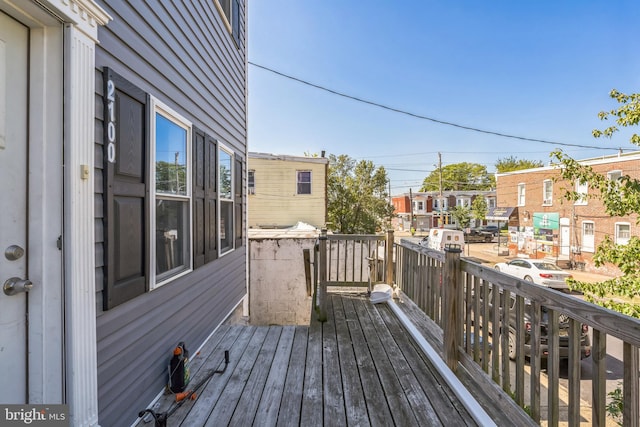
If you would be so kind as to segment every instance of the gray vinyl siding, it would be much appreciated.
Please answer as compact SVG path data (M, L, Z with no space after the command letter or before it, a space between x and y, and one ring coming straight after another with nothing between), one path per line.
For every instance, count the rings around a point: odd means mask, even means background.
M173 1L169 0L125 1L97 1L114 19L98 33L99 43L96 47L95 202L96 275L99 423L104 426L129 425L162 389L167 380L166 367L173 349L179 341L185 341L188 349L193 352L239 303L246 292L246 246L242 246L178 279L104 312L102 293L106 272L104 253L105 231L103 227L103 187L105 177L103 167L103 68L109 67L143 91L152 95L172 108L229 148L246 164L246 52L244 15L245 1L240 1L241 47L237 47L212 0ZM243 196L244 218L246 223L246 196ZM246 176L243 176L243 195L246 194Z

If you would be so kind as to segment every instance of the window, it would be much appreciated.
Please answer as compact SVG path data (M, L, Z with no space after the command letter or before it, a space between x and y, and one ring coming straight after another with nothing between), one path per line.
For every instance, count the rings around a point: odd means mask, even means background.
M191 123L157 100L151 98L152 115L150 123L151 147L151 185L152 191L150 226L152 238L150 243L152 267L150 288L157 287L173 277L191 269Z
M104 218L103 263L104 283L102 295L103 310L108 310L177 278L218 258L219 254L243 246L244 207L243 202L243 158L222 146L213 137L198 129L174 110L138 88L108 68L104 69L104 183L103 194Z
M552 205L553 201L553 181L550 179L548 179L543 181L543 205Z
M588 196L587 198L588 190L588 184L585 180L584 182L580 181L576 181L575 186L575 192L577 193L578 197L574 203L576 205L587 205L587 204Z
M219 223L219 245L221 255L233 249L234 242L233 227L234 212L233 185L233 154L223 147L219 147L218 158L219 179L218 183L219 193L219 210L220 214Z
M498 205L496 205L496 199L493 197L492 197L484 199L486 200L487 208L494 208Z
M414 209L417 211L424 211L424 202L422 201L417 201L415 202L414 203Z
M297 195L311 194L311 171L296 171L297 181Z
M631 236L630 223L615 223L615 243L617 244L624 245L628 243Z
M434 198L434 210L440 211L444 211L447 210L448 205L448 201L446 198L440 199L436 198L435 200Z
M470 198L462 197L456 199L456 205L459 207L470 207L471 203Z
M619 179L622 177L622 171L620 170L612 170L614 171L609 171L607 174L607 179L611 180L612 181Z
M590 221L584 221L582 224L582 245L581 249L585 252L594 252L595 248L595 226L594 222Z
M248 184L247 182L248 190L248 194L250 195L254 195L255 193L255 170L249 170L248 173Z
M240 9L238 0L214 0L216 7L222 16L224 24L229 32L231 33L236 44L236 47L240 48Z
M524 183L520 183L519 185L518 183L518 206L525 206L525 185Z

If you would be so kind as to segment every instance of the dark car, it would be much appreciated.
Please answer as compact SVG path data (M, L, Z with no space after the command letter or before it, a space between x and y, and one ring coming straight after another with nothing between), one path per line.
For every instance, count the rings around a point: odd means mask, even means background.
M465 231L464 235L465 243L484 242L492 242L494 236L491 232L482 231L477 228L475 228L468 231L469 232Z
M493 236L498 236L500 230L499 229L497 226L485 225L487 226L482 226L477 228L481 231L492 233Z
M559 359L567 359L569 356L569 326L570 320L567 315L560 314L558 319ZM540 353L542 359L546 359L549 353L548 336L548 321L549 313L547 307L541 305L540 336ZM516 357L516 329L515 298L511 296L509 335L508 339L509 345L509 358L513 361ZM532 307L530 303L525 300L524 321L524 332L525 336L524 351L525 357L530 357L531 353L531 345ZM580 357L583 359L590 356L591 352L590 339L588 333L588 325L582 324L580 330ZM489 293L489 311L492 311L492 303L493 299L491 295L493 289Z

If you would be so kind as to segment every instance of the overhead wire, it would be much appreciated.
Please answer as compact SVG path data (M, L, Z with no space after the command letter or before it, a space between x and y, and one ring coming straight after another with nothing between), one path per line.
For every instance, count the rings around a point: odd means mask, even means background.
M488 134L500 137L515 139L524 141L535 142L560 146L613 151L620 151L620 148L592 146L580 144L574 144L527 137L509 134L501 132L491 131L448 121L438 119L411 112L351 95L299 78L290 75L248 60L248 64L280 76L327 92L338 96L380 108L419 119L425 120L444 125L471 131L481 133Z

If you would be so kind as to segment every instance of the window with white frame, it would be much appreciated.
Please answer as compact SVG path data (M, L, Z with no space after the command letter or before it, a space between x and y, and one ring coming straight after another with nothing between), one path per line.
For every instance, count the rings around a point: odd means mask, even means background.
M441 198L443 199L435 198L434 201L434 210L440 211L440 210L444 211L448 209L448 202L447 198Z
M487 206L487 208L491 209L496 207L496 199L493 197L488 197L490 198L485 198Z
M424 202L422 201L413 201L413 208L414 212L424 211Z
M234 241L234 228L233 224L234 216L234 196L233 181L234 173L233 169L234 161L232 152L221 145L218 150L218 166L219 176L218 180L219 196L219 210L220 214L219 221L219 246L221 255L233 249Z
M525 206L525 200L526 202L525 195L525 185L524 183L520 183L517 188L518 190L518 206Z
M607 173L607 178L612 181L619 179L622 177L622 171L620 170L612 170Z
M296 178L297 180L296 185L297 191L296 189L296 194L301 195L307 195L311 194L311 170L301 170L296 172Z
M248 173L248 180L247 184L248 192L249 195L254 195L255 193L255 170L249 170Z
M615 243L618 244L623 245L628 243L631 236L631 230L630 223L615 223Z
M553 181L550 179L548 179L543 181L543 205L552 205L553 201Z
M467 197L460 197L456 199L456 206L463 207L470 207L471 203L471 199Z
M595 252L595 223L591 221L584 221L582 224L582 241L581 250L584 252Z
M191 123L161 102L152 97L151 104L151 185L152 191L150 227L152 231L151 252L152 272L150 285L152 289L166 282L176 276L191 269L191 173Z
M577 195L577 198L574 203L576 205L588 205L588 183L585 181L576 181L575 186L575 191Z

